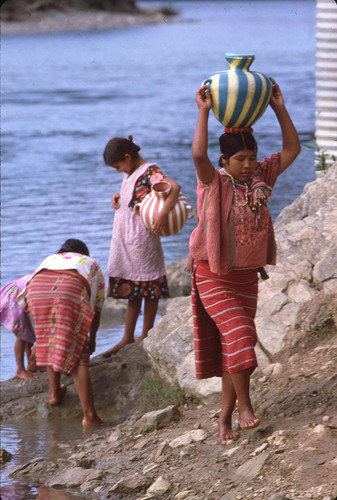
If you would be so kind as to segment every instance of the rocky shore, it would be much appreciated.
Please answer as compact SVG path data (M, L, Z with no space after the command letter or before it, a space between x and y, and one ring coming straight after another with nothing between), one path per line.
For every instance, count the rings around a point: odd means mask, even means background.
M217 422L220 407L219 380L195 381L194 376L192 334L192 317L189 293L190 277L182 272L183 262L172 263L168 271L174 297L167 301L163 315L144 342L131 345L111 359L93 358L90 368L94 386L98 413L108 424L86 440L65 447L64 457L52 462L39 456L11 470L12 476L32 484L81 493L85 498L139 500L157 498L181 500L247 500L253 498L260 500L335 500L337 493L336 475L337 422L337 171L337 164L324 175L306 186L300 197L282 211L274 226L278 245L278 266L268 269L270 279L260 284L260 297L257 314L259 367L254 374L252 397L261 426L249 431L241 431L239 440L223 447L218 443ZM47 379L43 373L38 380L19 381L14 379L1 383L1 416L4 422L21 419L48 419L82 418L72 380L66 380L67 392L61 407L52 408L46 403ZM114 303L106 304L105 322L115 316Z
M141 10L135 13L127 13L89 10L91 11L81 11L69 8L65 11L54 10L42 11L36 11L13 21L8 21L2 20L1 25L1 35L15 35L45 33L53 33L73 31L108 30L118 28L165 23L180 21L173 14L166 10L160 9L152 9Z

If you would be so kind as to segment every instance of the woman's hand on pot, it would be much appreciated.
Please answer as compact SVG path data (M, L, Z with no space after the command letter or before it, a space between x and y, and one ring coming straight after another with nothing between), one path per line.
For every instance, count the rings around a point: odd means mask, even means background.
M167 222L168 218L168 214L163 210L157 214L153 222L152 228L152 232L156 234L160 233L161 231L165 226Z
M283 96L278 84L276 83L275 83L272 88L272 94L270 100L270 106L275 110L276 108L280 108L284 106L284 101Z
M209 89L209 87L206 83L206 85L201 86L198 90L196 94L196 100L199 110L203 109L210 110L212 106L212 101L211 94L208 89Z

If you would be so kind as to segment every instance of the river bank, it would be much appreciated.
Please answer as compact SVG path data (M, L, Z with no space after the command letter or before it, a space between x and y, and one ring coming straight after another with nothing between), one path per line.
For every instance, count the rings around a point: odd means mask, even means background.
M306 186L301 196L282 211L275 224L275 231L279 252L279 266L268 268L270 279L260 284L260 295L256 321L259 333L257 350L259 365L252 378L252 400L261 425L251 431L241 431L239 439L224 447L218 443L217 424L220 405L219 378L195 382L193 360L193 320L189 296L182 297L185 284L177 297L169 300L166 311L144 341L127 347L109 360L98 356L93 358L90 369L98 412L107 424L90 435L71 443L61 442L62 457L39 455L29 458L28 462L11 467L11 456L7 457L6 473L15 479L34 485L45 498L52 498L54 489L63 490L64 495L78 493L89 499L146 500L158 497L169 500L249 500L335 500L337 492L335 479L337 438L337 377L335 367L337 360L337 263L336 232L337 168L336 164L323 176ZM38 380L18 381L14 379L1 383L3 423L51 421L80 422L81 412L72 380L66 380L67 392L61 405L56 408L49 407L46 396L48 383L46 374L41 374ZM170 276L182 275L180 262ZM7 498L5 485L1 498ZM57 433L53 432L53 440L57 443ZM239 429L235 413L235 428Z
M69 8L65 11L59 11L53 10L32 12L28 15L14 21L1 21L1 35L39 34L37 33L53 33L73 31L109 30L119 28L136 26L168 23L179 21L170 12L164 9L143 9L136 13L125 13L101 11L81 11Z

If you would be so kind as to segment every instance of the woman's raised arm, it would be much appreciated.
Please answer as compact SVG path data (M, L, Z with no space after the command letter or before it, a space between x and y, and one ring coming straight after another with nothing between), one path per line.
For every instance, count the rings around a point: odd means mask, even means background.
M281 91L277 83L273 87L273 92L270 101L270 105L274 111L280 125L282 133L282 149L280 155L279 175L286 170L299 154L301 150L300 142L297 131L286 108Z
M199 113L192 145L192 155L198 177L203 183L207 184L211 181L214 170L214 168L208 157L207 151L208 147L208 120L209 114L212 104L211 94L207 90L208 86L204 85L198 89L196 96L196 101L199 109Z

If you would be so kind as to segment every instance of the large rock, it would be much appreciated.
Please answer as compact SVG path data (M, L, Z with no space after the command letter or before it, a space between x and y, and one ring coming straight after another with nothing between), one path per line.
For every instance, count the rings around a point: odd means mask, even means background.
M278 262L276 267L270 267L268 271L270 279L260 284L258 308L256 322L260 342L265 352L270 353L269 359L283 348L291 331L298 322L297 318L302 305L313 302L322 289L325 293L327 303L337 292L337 165L330 168L325 175L306 185L302 194L290 205L282 210L275 224L275 232L278 248Z
M186 263L186 258L178 260L171 263L166 266L166 270L169 288L170 296L171 298L183 296L187 296L191 294L191 274L184 271L185 261Z
M277 355L288 343L298 338L293 333L296 328L303 323L303 311L311 310L316 312L311 317L311 324L306 323L307 329L312 324L319 323L321 317L330 317L336 322L333 306L336 302L337 292L337 166L330 168L326 174L306 186L300 197L282 211L275 224L275 233L278 246L278 266L268 268L269 279L260 283L256 323L259 339L256 350L260 368L265 368L269 363L274 362ZM192 310L189 297L173 299L168 305L166 314L149 333L148 337L144 342L144 347L151 358L156 370L161 377L173 383L177 381L187 394L204 398L208 398L220 391L220 380L215 378L197 382L194 373L193 336Z
M144 347L150 357L155 370L162 379L166 380L172 384L176 382L182 387L187 395L205 398L209 397L216 393L220 390L220 379L216 377L205 380L196 380L194 370L193 329L193 321L190 297L174 298L168 303L167 312L156 324L143 342Z
M119 354L107 359L98 356L93 358L90 364L90 373L94 390L95 404L97 410L102 419L114 423L120 422L132 414L137 406L137 399L141 390L144 375L151 372L151 364L140 342L124 348ZM82 411L74 385L72 377L62 377L61 382L65 384L67 388L65 396L60 406L53 407L48 404L48 378L46 373L40 373L38 380L19 380L15 378L1 383L1 419L5 421L26 418L59 419L75 418L82 419Z

